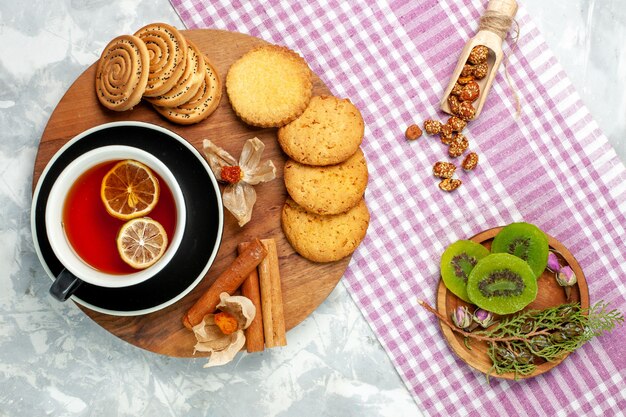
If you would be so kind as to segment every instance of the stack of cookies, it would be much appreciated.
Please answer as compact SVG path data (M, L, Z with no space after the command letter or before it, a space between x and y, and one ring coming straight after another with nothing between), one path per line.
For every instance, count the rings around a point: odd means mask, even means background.
M192 42L184 37L175 27L162 23L153 23L142 28L133 35L122 35L112 40L105 48L98 62L95 84L97 96L101 104L110 110L123 111L131 109L140 102L142 98L151 103L156 111L172 122L183 124L193 124L205 119L216 109L221 98L221 83L217 72L208 59Z
M360 112L349 100L328 96L317 96L312 98L306 110L297 118L278 130L278 140L285 153L290 157L284 168L284 179L289 196L282 210L282 226L287 239L299 254L313 262L330 262L339 260L353 253L366 234L370 216L363 197L368 181L367 163L360 147L364 132L364 123Z
M289 242L300 255L314 262L330 262L339 260L353 253L366 234L370 216L363 197L368 181L367 163L360 147L364 132L364 121L359 111L349 100L328 96L312 96L312 73L305 60L292 50L276 45L263 45L246 53L231 66L226 77L226 89L231 106L240 119L249 125L266 128L278 127L278 142L289 158L284 167L284 179L289 196L282 210L282 228Z

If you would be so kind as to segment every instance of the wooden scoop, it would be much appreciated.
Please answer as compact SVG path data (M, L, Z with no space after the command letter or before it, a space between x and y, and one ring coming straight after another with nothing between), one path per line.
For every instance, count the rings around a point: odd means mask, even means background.
M517 11L518 6L515 0L490 0L485 13L481 18L480 28L477 34L470 40L466 44L461 54L449 84L446 89L440 105L442 111L452 115L448 103L448 98L459 77L471 51L475 46L484 45L490 50L487 61L488 65L488 71L486 76L480 80L476 80L480 87L480 95L473 105L476 110L474 119L478 117L482 109L498 69L503 59L502 43Z

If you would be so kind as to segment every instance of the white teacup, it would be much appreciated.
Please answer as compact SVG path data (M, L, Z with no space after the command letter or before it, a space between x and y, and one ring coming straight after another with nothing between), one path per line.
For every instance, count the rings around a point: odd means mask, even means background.
M175 177L163 162L153 155L140 149L128 146L114 145L94 149L78 157L65 168L55 181L48 196L45 213L46 233L53 252L65 269L57 277L49 291L56 298L62 301L70 297L83 281L101 287L125 287L138 284L152 277L164 268L172 259L181 243L186 221L186 210L183 194ZM143 163L160 176L166 183L172 193L177 212L174 236L168 236L169 243L165 252L159 260L148 268L127 274L109 274L96 269L83 260L76 252L70 243L64 230L63 213L67 195L77 179L91 168L106 162L130 159Z

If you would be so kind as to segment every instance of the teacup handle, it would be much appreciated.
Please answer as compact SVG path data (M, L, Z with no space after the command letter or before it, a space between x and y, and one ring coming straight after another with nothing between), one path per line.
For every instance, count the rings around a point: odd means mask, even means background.
M63 269L57 277L50 288L49 293L56 299L60 301L66 301L77 289L81 285L82 281L66 269Z

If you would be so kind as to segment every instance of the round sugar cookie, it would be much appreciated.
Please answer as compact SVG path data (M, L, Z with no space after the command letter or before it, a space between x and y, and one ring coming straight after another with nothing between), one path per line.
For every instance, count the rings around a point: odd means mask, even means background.
M226 77L226 90L233 109L238 116L246 123L254 126L265 127L278 127L290 122L300 115L305 109L310 100L312 93L312 74L305 60L296 53L287 48L275 45L266 45L251 50L238 59L230 68Z
M149 70L149 54L146 45L140 38L129 35L123 35L115 38L105 47L98 62L95 80L96 94L101 104L110 110L123 111L131 109L140 102L148 82Z
M296 252L305 258L315 262L331 262L339 260L353 253L365 236L369 223L370 216L364 198L354 207L345 213L330 215L320 215L311 213L295 203L292 199L288 198L283 208L281 217L282 227L286 237Z
M312 98L307 108L302 115L287 125L278 129L278 140L283 150L293 159L301 163L309 165L333 165L344 161L354 154L362 141L364 133L364 122L360 112L348 99L341 99L331 96L317 96Z
M142 39L147 46L150 58L150 69L148 81L144 94L147 97L156 97L166 93L175 86L183 74L187 63L187 46L186 41L182 34L174 27L164 23L153 23L145 26L138 30L134 35Z
M361 149L357 149L353 156L339 164L327 166L313 166L301 164L293 160L287 161L284 167L284 179L287 190L293 200L307 211L318 214L336 214L346 212L357 204L362 198L366 188L368 180L367 162Z

